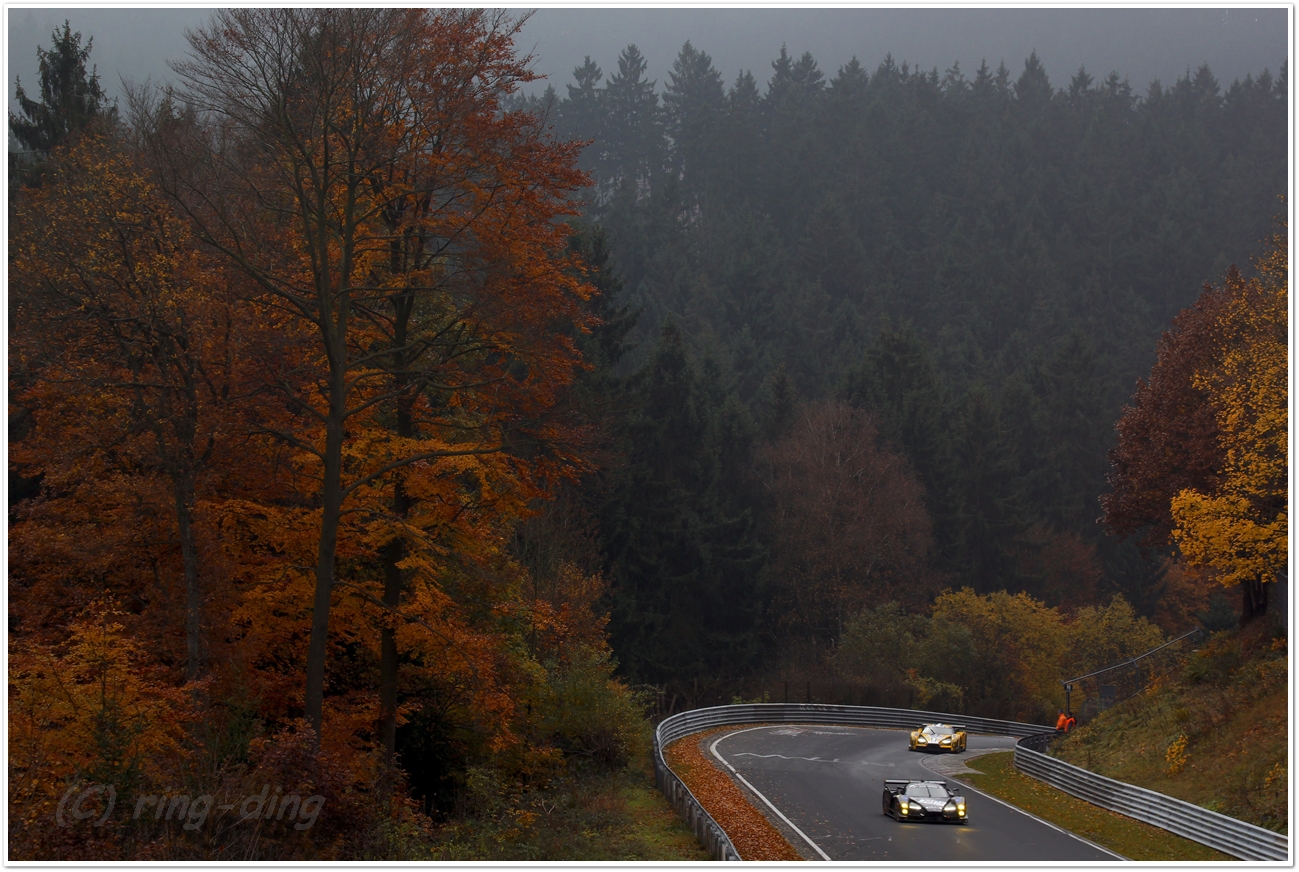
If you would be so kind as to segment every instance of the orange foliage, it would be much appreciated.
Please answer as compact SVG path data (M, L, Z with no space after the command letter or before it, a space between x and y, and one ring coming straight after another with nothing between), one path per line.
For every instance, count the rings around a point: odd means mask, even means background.
M11 228L12 356L23 386L14 401L29 410L35 428L11 447L11 459L43 477L42 497L22 507L11 531L12 610L28 633L62 623L106 589L113 592L133 615L131 629L164 663L185 664L193 678L204 651L185 652L185 639L201 632L205 598L221 597L209 519L219 494L245 487L266 471L244 447L249 434L231 421L233 400L243 392L246 331L232 302L226 277L199 252L191 236L127 153L110 139L91 136L53 156L45 185L18 198Z
M1028 584L1031 593L1048 604L1071 609L1098 600L1103 570L1095 553L1095 548L1073 531L1056 532L1036 523L1028 532L1026 546L1021 549L1017 564L1017 569L1031 580Z
M1164 580L1164 590L1156 605L1153 621L1170 636L1180 635L1198 624L1198 614L1208 610L1212 594L1222 588L1209 570L1195 567L1180 561L1170 560L1167 564Z
M501 111L500 98L533 77L511 46L516 24L484 11L243 9L219 12L213 26L192 36L193 60L179 66L193 99L211 114L188 125L159 104L150 148L165 183L194 219L197 235L247 276L266 305L288 312L315 335L286 373L281 367L265 377L293 407L297 420L273 433L288 449L296 487L308 499L261 508L287 564L262 581L312 593L304 705L309 722L321 724L327 654L337 644L331 618L336 589L348 626L376 606L390 619L400 599L390 576L399 569L409 595L397 620L433 628L443 610L440 586L449 561L467 564L453 571L480 575L498 559L504 534L484 535L483 523L508 525L577 461L571 428L552 408L581 364L571 333L585 329L584 301L590 294L567 250L569 197L587 181L574 166L576 147L551 141L531 115ZM275 59L305 32L303 69L282 79ZM398 553L401 564L380 579L357 570ZM451 650L464 647L454 623L429 631Z
M565 390L583 365L573 338L590 325L581 266L568 249L569 194L583 186L572 146L550 140L535 117L501 111L500 99L532 75L513 51L511 22L478 10L245 10L219 14L213 29L196 34L189 92L216 108L221 85L278 39L280 49L314 28L320 40L294 45L316 66L284 91L289 133L243 94L223 120L180 111L170 100L137 105L139 153L124 138L88 137L52 154L44 186L18 196L11 235L15 395L36 425L11 451L26 472L43 475L40 496L20 506L11 530L11 808L26 855L211 859L247 849L264 858L347 857L360 850L357 833L380 813L373 791L383 776L380 694L388 639L399 653L397 724L427 709L457 730L458 754L491 753L506 774L552 771L560 756L547 735L530 735L523 700L560 698L544 688L563 669L630 711L629 692L611 679L600 578L564 565L541 597L509 551L514 528L583 464L583 428L560 411ZM44 824L66 785L101 766L93 718L108 707L130 721L120 732L144 782L164 791L192 778L232 795L260 778L305 778L330 797L326 818L310 837L281 832L275 850L248 842L205 843L173 827L79 832L83 843ZM310 672L320 664L321 718L312 718ZM107 677L95 702L86 665ZM399 795L381 813L407 814ZM330 92L328 82L366 85Z

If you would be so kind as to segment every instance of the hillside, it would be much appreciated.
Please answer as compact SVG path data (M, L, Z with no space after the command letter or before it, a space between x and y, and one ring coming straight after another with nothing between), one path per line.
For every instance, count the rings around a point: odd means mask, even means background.
M1285 637L1277 637L1264 620L1244 629L1217 633L1188 658L1180 671L1145 693L1105 711L1054 748L1052 754L1091 771L1188 801L1209 809L1280 832L1287 833L1288 802L1288 669Z

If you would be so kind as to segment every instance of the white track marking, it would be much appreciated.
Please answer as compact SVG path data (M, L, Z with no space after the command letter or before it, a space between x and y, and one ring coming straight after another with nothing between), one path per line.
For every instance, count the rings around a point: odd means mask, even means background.
M1071 837L1105 853L1109 854L1119 860L1126 861L1130 859L1052 823L1044 819L982 791L966 782L962 782L962 787L971 790L1008 808L1026 816L1046 826ZM927 761L921 760L921 764L925 769L930 769ZM982 752L976 756L983 756Z
M748 756L766 759L777 758L788 760L803 760L811 762L839 762L838 758L828 761L819 757L803 757L795 756L791 757L779 754L769 754L765 755L748 752L740 752L734 756Z
M830 857L814 842L785 816L779 809L749 782L727 761L717 752L717 745L723 740L731 736L758 729L769 729L765 727L757 727L724 734L710 745L710 752L721 762L747 787L757 796L786 824L819 854L821 858L827 861L831 861Z

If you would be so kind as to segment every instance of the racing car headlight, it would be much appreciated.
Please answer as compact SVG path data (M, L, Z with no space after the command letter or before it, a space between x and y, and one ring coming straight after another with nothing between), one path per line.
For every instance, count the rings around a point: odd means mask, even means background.
M941 744L942 744L946 745L951 743L951 739L949 738L945 738L941 740Z
M960 816L965 816L966 812L966 807L964 802L959 802L956 806L957 811Z
M909 802L906 798L900 799L900 809L903 814L908 813L909 809Z
M918 737L917 739L917 743L920 744L926 744L927 740L923 737Z

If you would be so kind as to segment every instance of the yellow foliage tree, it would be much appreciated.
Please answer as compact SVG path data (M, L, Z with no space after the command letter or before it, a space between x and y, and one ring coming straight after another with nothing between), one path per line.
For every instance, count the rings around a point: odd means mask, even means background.
M959 665L959 672L970 714L1004 715L1024 719L1045 719L1053 709L1052 704L1059 697L1060 653L1064 648L1061 613L1024 593L1012 594L1001 590L980 596L968 587L958 591L946 591L935 600L933 616L969 628L977 654L971 662Z
M1267 583L1279 580L1285 568L1288 547L1287 490L1288 361L1287 322L1287 242L1283 232L1273 236L1264 257L1256 262L1259 275L1248 282L1237 279L1218 322L1217 352L1212 366L1194 374L1195 386L1208 394L1216 405L1220 439L1225 455L1220 483L1211 494L1187 488L1172 500L1173 536L1188 563L1213 569L1223 586L1241 585L1243 598L1242 623L1267 611Z
M1047 605L1025 593L993 592L982 596L967 588L957 591L946 591L936 599L929 629L930 639L941 624L968 629L973 646L972 656L928 664L932 678L955 682L961 689L968 714L1050 721L1064 697L1060 680L1133 658L1160 645L1165 639L1158 627L1139 615L1120 597L1115 597L1106 607L1083 607L1071 614Z
M126 808L143 785L156 784L174 769L176 751L183 747L183 726L192 716L193 697L169 681L164 670L157 668L124 630L121 613L111 602L102 599L91 604L70 627L66 645L47 646L29 636L10 637L9 710L10 837L15 856L39 858L57 851L66 856L102 859L107 855L89 852L63 853L69 846L56 847L62 839L86 840L85 827L72 832L57 824L61 800L81 786L102 791L111 786L114 793L99 795L94 818L113 810L113 799ZM81 808L77 819L85 818L89 808Z

